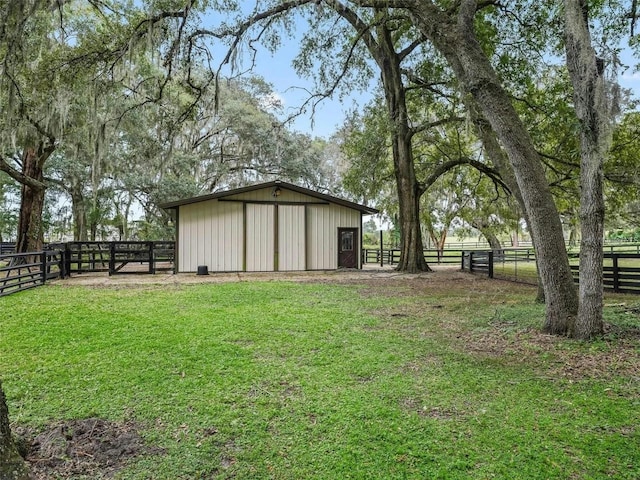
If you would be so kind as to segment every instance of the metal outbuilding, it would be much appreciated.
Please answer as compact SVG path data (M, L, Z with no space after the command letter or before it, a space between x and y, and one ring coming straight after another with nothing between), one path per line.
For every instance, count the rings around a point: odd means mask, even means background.
M376 209L280 181L272 181L251 186L165 203L161 207L175 212L176 236L175 272L195 272L203 265L213 272L260 271L333 270L340 268L361 268L362 234L363 216L379 213Z

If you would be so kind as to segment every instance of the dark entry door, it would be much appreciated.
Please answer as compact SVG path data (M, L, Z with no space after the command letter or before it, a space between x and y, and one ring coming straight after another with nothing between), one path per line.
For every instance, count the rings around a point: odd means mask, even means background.
M338 228L338 268L358 268L358 242L357 244L358 236L358 228Z

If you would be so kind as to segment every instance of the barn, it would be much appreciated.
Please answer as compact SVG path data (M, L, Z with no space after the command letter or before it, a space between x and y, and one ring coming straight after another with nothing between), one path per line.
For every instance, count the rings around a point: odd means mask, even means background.
M274 181L166 203L160 207L174 212L176 232L175 272L195 272L204 265L212 272L334 270L340 268L361 268L362 234L363 216L379 213L375 209L281 181Z

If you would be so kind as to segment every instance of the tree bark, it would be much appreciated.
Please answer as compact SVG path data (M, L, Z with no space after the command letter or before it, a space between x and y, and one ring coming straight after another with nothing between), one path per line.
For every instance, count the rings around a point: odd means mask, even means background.
M86 201L82 191L82 187L79 182L74 182L69 192L72 201L73 233L74 241L87 241L87 220Z
M489 244L490 249L493 251L499 251L503 249L501 243L493 231L491 230L490 225L485 218L475 218L470 222L471 226L478 230L485 238Z
M45 190L43 169L46 158L42 158L42 153L33 148L25 148L22 159L22 174L38 184L22 183L21 192L21 201L17 231L16 252L22 253L42 251L44 242L44 232L42 218L44 204Z
M574 89L573 97L580 128L581 161L580 180L581 191L580 198L580 217L581 225L579 289L579 309L574 329L570 332L570 336L581 339L589 339L603 332L603 245L604 223L603 162L608 143L608 124L603 72L604 67L599 61L592 46L588 23L588 7L585 0L565 0L565 33L567 65Z
M8 409L4 392L0 381L0 480L30 480L29 472L26 464L18 452L14 444L9 424Z
M376 14L380 17L377 26L372 29L360 19L356 13L341 2L331 1L329 3L335 11L351 24L354 29L360 34L369 52L380 69L382 82L391 126L392 151L399 206L399 220L401 239L401 255L396 270L413 273L431 270L425 261L420 222L420 198L424 192L416 179L412 148L413 132L409 124L409 117L406 101L406 91L403 81L401 63L407 52L403 54L396 51L392 35L385 22L380 20L386 17L386 8L376 8Z
M395 51L393 40L388 29L384 25L377 28L378 34L378 52L374 56L381 70L381 76L384 89L386 102L392 125L392 146L394 166L399 203L399 217L401 228L401 255L396 270L413 273L431 270L424 259L424 250L420 222L420 198L423 193L416 178L412 147L412 139L413 133L409 125L409 117L406 101L406 92L402 78L401 65L402 57Z
M476 38L473 24L477 4L472 0L462 0L455 22L430 2L425 1L415 2L411 9L415 23L447 60L465 91L471 94L498 137L508 156L522 196L535 247L539 274L544 290L546 305L546 318L543 330L553 334L566 334L575 320L578 304L563 236L562 226L541 162L528 133L512 104L507 92L503 89L494 70Z
M477 133L484 146L487 155L500 175L502 180L509 189L511 193L516 200L524 218L525 222L530 233L533 239L533 228L527 214L523 197L512 167L507 156L501 146L496 135L488 121L484 118L473 98L464 101L467 107L471 113L471 117ZM544 289L540 276L538 276L537 287L536 302L540 303L544 303L545 299ZM513 247L517 247L517 233L516 231L515 242L511 242ZM538 270L538 261L536 256L536 265Z

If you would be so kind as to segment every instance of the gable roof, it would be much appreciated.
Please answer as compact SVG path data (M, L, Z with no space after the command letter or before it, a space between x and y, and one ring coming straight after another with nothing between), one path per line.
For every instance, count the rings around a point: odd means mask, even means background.
M181 206L205 201L224 198L230 196L261 189L280 187L326 201L362 212L364 214L376 214L380 212L377 209L329 195L325 194L279 180L263 183L240 188L222 191L200 196L193 197L165 203L158 205L164 209L176 209Z

